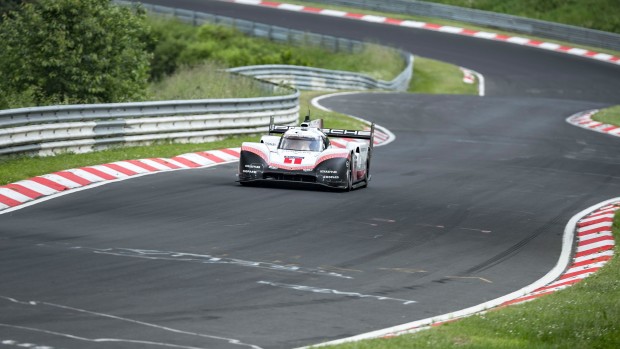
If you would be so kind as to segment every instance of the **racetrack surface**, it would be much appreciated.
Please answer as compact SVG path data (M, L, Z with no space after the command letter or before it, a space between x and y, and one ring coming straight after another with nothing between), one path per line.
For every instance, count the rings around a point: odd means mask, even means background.
M235 183L236 164L157 174L121 181L57 198L0 216L0 342L31 343L57 348L146 348L163 347L232 348L289 348L344 337L454 311L507 294L538 279L554 266L560 253L562 232L570 217L584 208L617 195L620 188L620 140L571 126L564 121L571 114L617 102L620 79L620 67L575 57L504 44L427 32L215 2L176 1L177 8L189 4L265 22L281 20L316 31L325 30L336 36L356 35L388 40L420 55L436 50L436 55L486 74L488 97L411 95L405 94L353 94L324 99L322 105L377 122L394 132L397 141L375 149L370 187L348 193L283 187L242 187ZM508 57L509 61L491 61L488 55Z

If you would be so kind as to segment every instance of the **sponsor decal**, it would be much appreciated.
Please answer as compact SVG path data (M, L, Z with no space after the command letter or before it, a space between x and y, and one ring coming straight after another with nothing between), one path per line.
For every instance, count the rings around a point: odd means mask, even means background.
M302 161L304 158L302 157L286 156L284 160L284 163L287 164L296 164L298 165L302 163Z
M340 179L340 177L336 175L324 175L323 178L326 179Z
M245 164L244 167L247 168L255 169L259 169L262 167L259 165L249 164Z
M319 171L322 175L324 173L333 174L337 174L337 171L335 170L321 170Z
M371 133L370 131L355 130L333 129L323 129L322 131L326 134L332 135L343 136L366 136L370 137Z

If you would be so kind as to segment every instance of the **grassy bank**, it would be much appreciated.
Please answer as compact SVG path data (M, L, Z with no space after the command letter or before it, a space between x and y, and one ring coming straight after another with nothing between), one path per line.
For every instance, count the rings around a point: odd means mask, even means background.
M439 61L429 59L421 57L416 57L414 67L414 78L411 82L409 88L409 92L435 94L461 94L478 95L478 90L477 82L474 84L467 84L463 82L463 74L457 66Z
M486 31L504 35L524 37L543 42L555 43L566 46L574 47L575 44L564 41L530 35L522 33L517 33L468 23L448 20L437 18L399 13L393 13L382 11L377 11L345 6L335 5L330 4L313 2L310 0L281 0L281 2L296 4L314 7L325 8L349 12L381 16L398 19L418 21L442 25L459 27L479 31ZM584 45L577 45L581 48L603 53L620 56L620 52L608 49ZM611 11L612 15L616 15L619 11ZM596 12L591 12L595 16L601 15ZM496 3L501 4L501 1L495 1ZM567 24L579 25L575 23L569 23ZM471 3L477 3L477 1L471 1ZM514 0L514 2L519 2L519 0Z
M620 33L620 3L616 0L576 0L568 1L546 0L426 0L426 1L451 5L481 10L501 13L578 26L598 30Z
M397 76L404 68L404 61L396 50L373 44L366 44L361 52L351 53L344 51L336 52L310 44L295 46L246 35L237 30L227 27L208 24L197 27L174 19L153 17L150 21L154 36L152 68L152 80L157 81L184 67L199 65L206 61L214 62L225 68L254 65L279 64L306 66L337 70L360 72L378 79L390 80Z
M170 74L163 74L160 79L155 79L149 88L149 100L204 99L202 98L240 98L273 95L252 78L228 74L222 71L229 65L219 60L206 59L193 62L186 57L187 54L169 58L175 62ZM249 136L210 143L192 144L165 143L139 147L124 147L84 154L63 154L51 157L0 156L0 185L5 184L40 175L68 169L123 160L156 157L170 157L184 153L232 147L237 147L244 141L256 141L259 136ZM294 56L300 53L317 66L328 69L358 71L386 80L391 79L404 69L404 62L398 54L375 45L368 45L360 54L328 53L307 48L294 48L288 47L284 50ZM417 58L415 66L415 78L410 87L411 91L423 93L476 93L476 87L462 83L462 73L457 67L435 61ZM356 129L363 127L361 122L341 114L319 110L310 105L310 100L323 93L319 92L303 92L300 99L300 117L305 116L309 107L313 118L324 118L326 126L335 128ZM170 30L166 33L174 38L165 39L165 46L177 47L177 53L181 53L191 45L191 39L198 35L198 28L174 21L163 21L160 30ZM200 35L205 39L207 31L210 35L234 35L227 31L223 33L211 28L202 30ZM175 50L168 48L159 48L160 58ZM245 46L262 46L263 42L259 41L258 45L254 43ZM247 40L238 38L234 40Z
M603 109L593 116L593 120L608 124L620 126L620 106L615 106L609 108Z
M330 347L342 349L451 348L495 348L499 349L580 348L620 348L620 259L615 257L594 275L571 287L528 303L516 305L463 319L414 334L387 339L370 340ZM613 230L616 241L620 240L620 213L616 213ZM620 252L620 246L616 245L615 251L616 257Z

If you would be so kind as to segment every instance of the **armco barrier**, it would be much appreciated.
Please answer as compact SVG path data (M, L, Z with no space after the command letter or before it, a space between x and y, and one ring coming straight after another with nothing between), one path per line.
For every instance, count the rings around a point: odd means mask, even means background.
M427 17L439 18L469 23L538 36L591 46L620 50L620 35L613 33L589 29L568 25L485 11L422 1L407 0L312 0L315 2L333 5L339 5L388 12L416 15Z
M87 105L74 105L13 109L0 111L0 155L19 153L29 153L44 156L64 151L85 152L101 149L120 144L139 145L161 140L172 140L178 142L204 142L217 140L226 136L259 133L267 130L271 116L275 117L276 122L289 125L297 123L299 108L299 90L284 96L238 99L170 101Z
M182 21L196 25L200 25L208 23L222 25L232 27L248 35L264 38L277 42L295 45L308 45L319 46L332 51L336 52L340 51L354 53L361 51L364 47L364 43L360 41L352 40L326 35L312 33L244 20L223 16L188 10L150 4L146 4L136 1L114 0L114 2L120 5L129 5L138 4L148 11L157 14L174 17Z
M403 91L407 90L412 77L414 60L413 56L409 54L403 54L407 64L405 69L393 81L385 81L374 79L366 75L343 71L336 71L317 68L283 65L273 65L251 66L228 69L228 71L245 75L252 76L258 79L265 80L278 84L286 84L304 90L323 90L327 91L346 90L358 90L379 89Z
M297 122L299 111L299 91L290 89L290 93L283 96L237 99L220 99L79 105L68 105L0 110L0 155L23 153L45 156L63 152L83 153L119 145L142 145L165 140L189 143L214 141L228 136L261 133L267 130L271 117L275 117L276 123L291 125ZM401 52L407 63L406 68L392 81L381 81L356 73L295 66L259 66L235 68L231 72L282 82L291 83L301 89L350 90L377 89L406 90L413 72L413 55ZM334 37L304 33L271 26L201 13L151 5L146 9L175 16L199 24L207 21L223 24L233 24L252 35L259 35L292 43L312 42L334 50L345 50L355 52L363 47L363 43ZM269 89L287 89L265 83Z

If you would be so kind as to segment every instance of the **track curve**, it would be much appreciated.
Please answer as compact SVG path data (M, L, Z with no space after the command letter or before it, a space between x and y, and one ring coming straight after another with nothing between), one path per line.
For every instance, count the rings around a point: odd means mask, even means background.
M563 120L577 111L602 107L616 101L620 68L569 56L485 41L418 32L357 22L294 14L217 2L177 1L175 7L191 6L232 16L293 23L305 29L352 37L366 36L396 44L419 54L443 58L486 74L490 98L396 94L356 94L323 99L324 106L378 122L395 133L398 140L376 150L373 162L373 180L369 188L348 193L239 186L234 183L235 164L147 176L82 191L0 216L0 309L0 339L66 348L198 347L203 348L289 348L352 335L456 310L506 294L544 275L557 262L565 223L577 212L620 191L618 140L578 129ZM553 71L559 73L559 79L547 79Z

